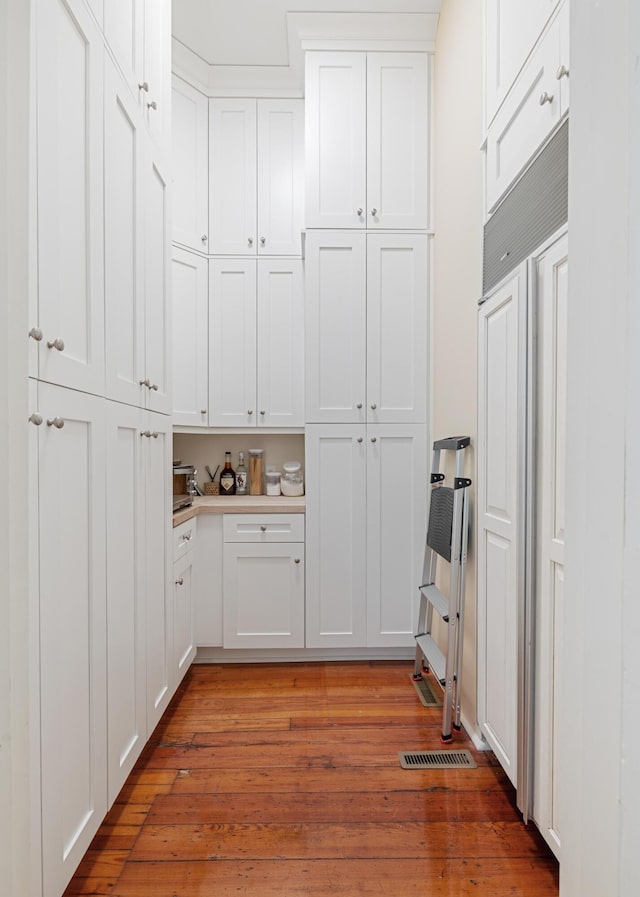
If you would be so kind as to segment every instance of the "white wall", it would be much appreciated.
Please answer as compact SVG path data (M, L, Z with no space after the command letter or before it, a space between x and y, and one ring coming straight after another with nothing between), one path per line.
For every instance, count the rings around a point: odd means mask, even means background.
M640 781L640 400L640 58L640 15L637 0L582 0L571 3L570 249L567 443L568 447L565 642L561 694L560 830L562 839L561 897L635 897L640 891L638 864Z
M0 467L2 471L6 506L0 519L0 890L15 897L25 897L29 892L29 855L28 670L27 513L26 507L27 401L27 193L29 53L29 4L21 0L0 0Z
M483 3L464 0L443 0L437 34L434 78L435 86L435 189L434 287L432 313L433 377L433 439L454 435L471 435L472 441L466 473L475 479L474 445L477 431L477 397L476 350L477 302L482 290L482 158L480 151L482 136L482 63ZM462 707L465 721L476 725L476 605L475 550L472 525L467 569Z

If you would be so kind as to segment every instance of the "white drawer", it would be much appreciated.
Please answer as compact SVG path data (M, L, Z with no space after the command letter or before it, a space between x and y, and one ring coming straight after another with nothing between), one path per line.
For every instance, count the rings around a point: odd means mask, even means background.
M259 515L255 514L241 515L224 515L223 526L224 542L304 542L304 514L298 514L289 515L268 513Z
M192 550L195 541L197 517L195 517L179 525L173 529L173 559L174 563L182 558L188 551Z

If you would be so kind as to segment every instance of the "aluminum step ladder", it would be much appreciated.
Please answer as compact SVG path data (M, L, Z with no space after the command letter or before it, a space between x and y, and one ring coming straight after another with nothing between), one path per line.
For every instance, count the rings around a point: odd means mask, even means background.
M470 444L470 436L456 436L434 441L431 480L431 494L422 581L419 587L420 599L413 680L420 681L423 672L431 670L444 690L441 741L446 744L452 742L452 729L460 731L460 700L464 622L464 593L468 530L468 491L473 482L464 476L464 451ZM432 635L433 615L434 609L447 626L446 654L442 652ZM445 485L445 474L440 472L441 452L455 452L455 474L452 487ZM449 566L449 587L448 596L436 586L436 579L444 560Z

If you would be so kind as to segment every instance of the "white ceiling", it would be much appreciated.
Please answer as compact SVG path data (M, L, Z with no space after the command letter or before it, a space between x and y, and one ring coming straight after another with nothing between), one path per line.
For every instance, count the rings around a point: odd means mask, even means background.
M211 87L248 87L252 81L268 87L293 89L302 87L302 40L390 41L416 43L433 41L441 0L288 0L172 0L174 58L178 57L178 68L198 69L199 79Z

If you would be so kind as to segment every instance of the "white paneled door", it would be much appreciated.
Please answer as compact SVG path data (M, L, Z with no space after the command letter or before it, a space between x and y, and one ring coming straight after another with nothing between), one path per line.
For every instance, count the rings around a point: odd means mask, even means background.
M205 257L175 247L173 251L172 262L172 325L171 329L172 351L172 403L174 424L194 426L206 426L208 415L208 262Z
M560 852L560 833L558 823L558 703L556 698L560 672L563 626L565 518L566 424L566 363L568 276L568 238L564 236L534 260L537 325L537 446L536 506L537 512L536 557L536 665L534 764L534 799L533 814L546 841L558 857Z
M518 736L518 684L523 594L522 546L524 505L521 486L526 404L526 264L495 290L481 307L478 328L478 489L478 717L483 734L514 784L517 784Z
M172 209L172 240L193 250L208 252L208 100L204 95L180 78L174 75L172 82L172 171L173 178Z

